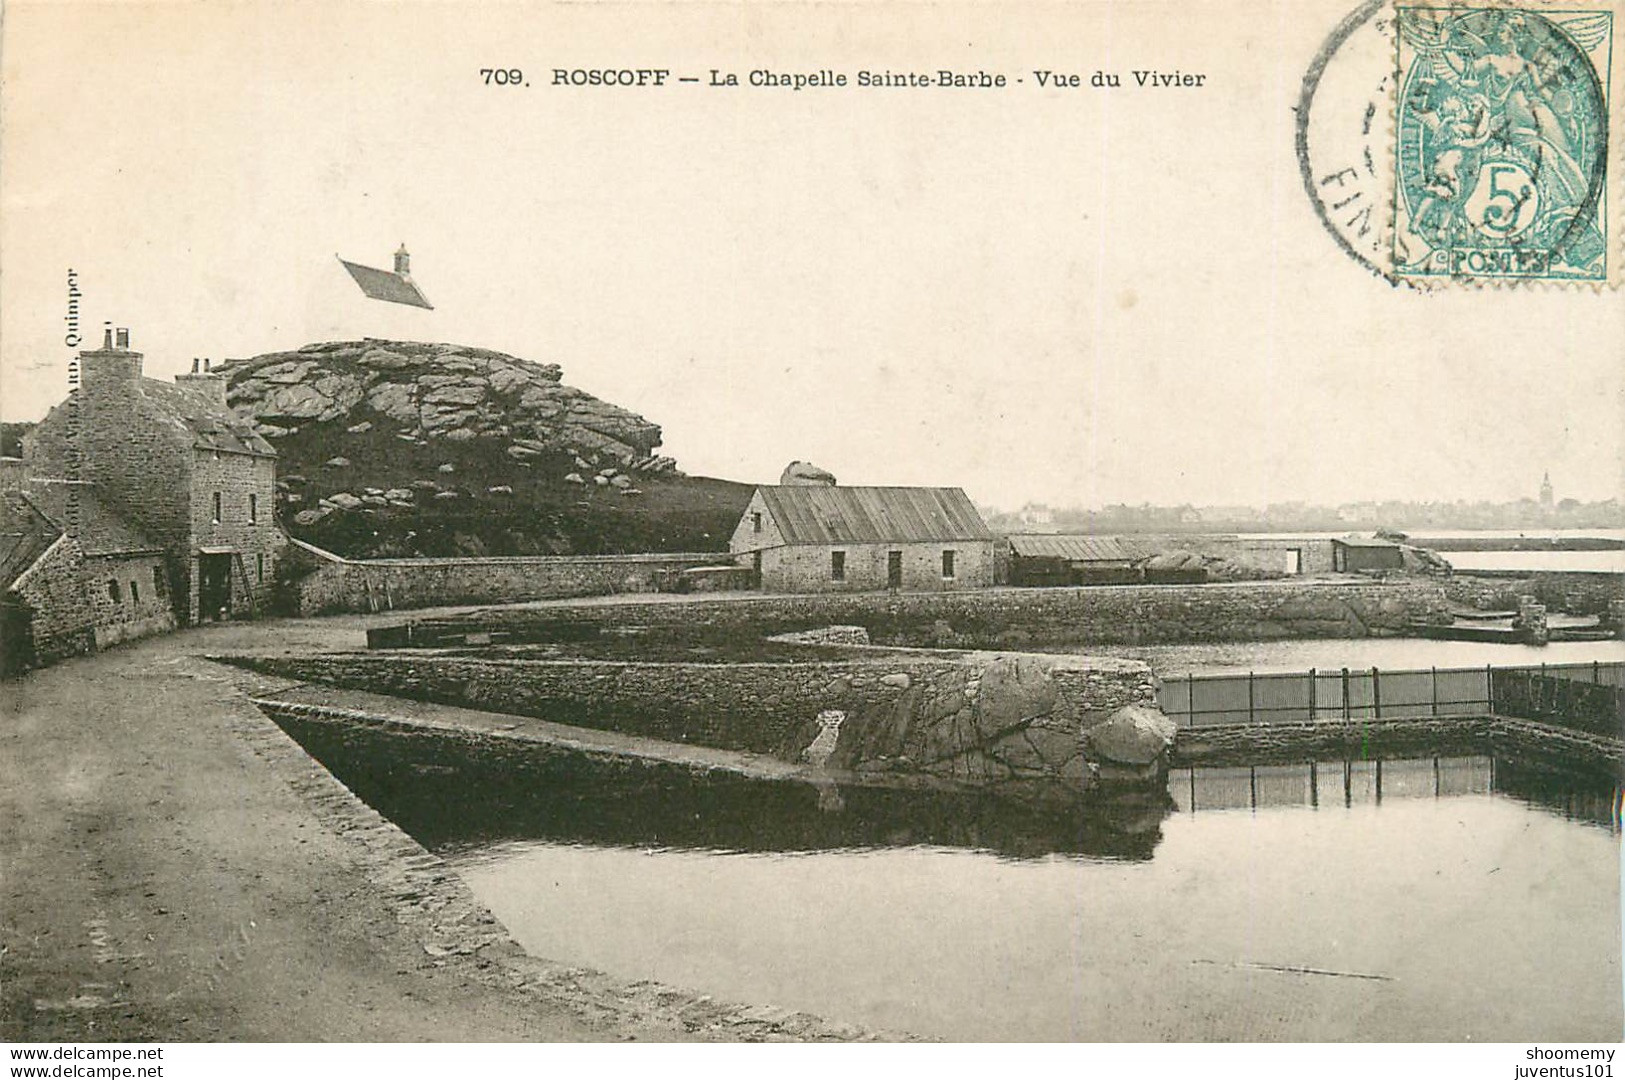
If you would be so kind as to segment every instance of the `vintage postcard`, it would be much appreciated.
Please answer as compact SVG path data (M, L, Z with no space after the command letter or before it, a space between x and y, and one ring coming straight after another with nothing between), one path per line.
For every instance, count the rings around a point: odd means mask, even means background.
M14 1L0 34L0 1027L11 1070L116 1066L131 1076L424 1074L576 1062L546 1042L865 1042L931 1062L934 1043L1092 1043L1109 1067L1208 1068L1207 1043L1241 1044L1237 1069L1608 1076L1622 1032L1620 808L1625 706L1625 8L1616 0L1079 0L1070 3ZM1253 1045L1331 1043L1340 1054L1246 1055ZM985 1046L957 1064L1002 1065Z

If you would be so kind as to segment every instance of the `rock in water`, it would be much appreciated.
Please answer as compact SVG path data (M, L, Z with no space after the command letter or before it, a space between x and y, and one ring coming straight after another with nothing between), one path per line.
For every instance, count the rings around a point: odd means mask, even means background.
M1141 769L1154 768L1163 761L1168 750L1172 747L1177 728L1174 722L1153 706L1129 705L1117 710L1104 721L1088 729L1084 734L1086 751L1092 761Z

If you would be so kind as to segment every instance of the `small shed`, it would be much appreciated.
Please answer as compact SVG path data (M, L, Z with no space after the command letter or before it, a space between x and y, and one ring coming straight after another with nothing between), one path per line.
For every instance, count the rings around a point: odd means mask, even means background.
M1333 540L1333 572L1348 573L1370 571L1404 570L1403 548L1399 544L1386 540L1374 538L1347 537Z
M1133 583L1143 580L1141 564L1151 553L1136 542L1114 537L1048 534L1014 534L1007 538L1010 549L1010 584L1027 586L1058 586Z

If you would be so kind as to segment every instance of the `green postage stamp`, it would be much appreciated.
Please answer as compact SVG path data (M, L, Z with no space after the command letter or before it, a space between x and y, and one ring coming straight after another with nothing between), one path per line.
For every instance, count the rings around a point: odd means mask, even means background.
M1418 285L1456 280L1617 284L1620 268L1620 126L1615 115L1622 13L1609 6L1582 3L1550 6L1396 6L1397 46L1394 140L1393 273Z

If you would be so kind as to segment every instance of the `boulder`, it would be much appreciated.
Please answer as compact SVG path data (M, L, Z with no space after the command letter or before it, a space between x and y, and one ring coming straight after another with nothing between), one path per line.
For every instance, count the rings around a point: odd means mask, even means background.
M333 468L344 468L349 467L351 463L349 459L341 456L336 456L325 461L323 465Z
M1114 764L1141 767L1154 765L1162 761L1173 744L1177 729L1175 723L1155 707L1144 705L1127 705L1112 713L1106 720L1087 729L1084 734L1086 751L1092 760Z
M346 427L347 432L353 434L361 434L371 430L373 426L371 421L365 421Z
M812 463L798 460L789 463L783 471L779 481L781 486L836 486L837 481L834 475Z
M364 505L362 498L348 492L340 492L328 496L323 501L338 509L345 510L355 510Z
M437 471L443 474L451 474L456 471L455 467L451 462L441 464L437 467Z

